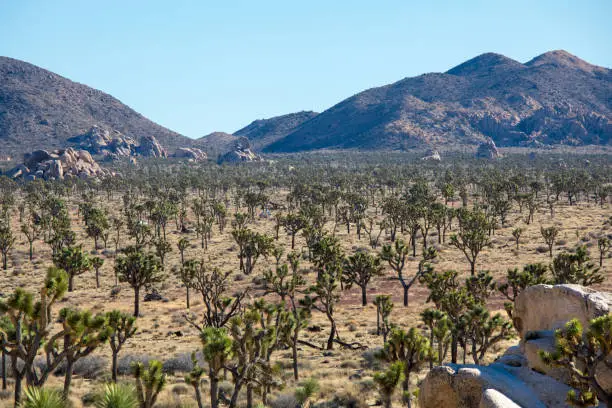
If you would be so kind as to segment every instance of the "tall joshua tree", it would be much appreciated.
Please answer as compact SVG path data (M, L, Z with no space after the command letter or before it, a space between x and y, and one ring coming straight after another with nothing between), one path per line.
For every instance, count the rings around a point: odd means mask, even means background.
M140 249L136 247L129 247L124 250L124 255L117 257L115 265L115 271L122 282L126 282L131 286L134 291L134 311L133 316L138 318L140 311L139 307L140 303L140 292L143 287L147 287L163 281L164 277L161 273L161 264L158 258L154 255L150 253L145 253Z
M342 274L343 272L342 278L344 281L346 289L350 289L353 284L354 284L360 287L362 296L362 306L367 306L367 286L373 277L384 275L384 270L380 258L369 254L365 252L358 252L353 255L345 259Z

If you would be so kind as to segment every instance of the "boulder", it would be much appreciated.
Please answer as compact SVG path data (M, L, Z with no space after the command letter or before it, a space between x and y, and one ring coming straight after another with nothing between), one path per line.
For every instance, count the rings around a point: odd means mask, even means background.
M426 156L421 158L421 160L428 161L441 161L441 157L438 151L437 150L428 151Z
M146 136L142 138L139 146L135 149L138 153L146 157L155 157L159 158L163 157L167 157L166 151L162 147L154 136Z
M194 162L202 161L207 159L207 154L200 149L196 148L178 147L172 156L172 157L177 158L186 159L190 161L196 161Z
M250 147L250 143L246 137L240 137L234 144L232 149L221 156L218 161L219 164L226 163L238 163L245 162L262 161L262 158L253 152Z
M574 318L578 318L585 328L592 319L610 313L612 308L612 294L597 291L577 285L536 285L527 288L519 294L515 302L513 314L513 322L520 335L522 341L528 332L551 331L564 327L565 323Z
M483 394L478 408L522 408L503 394L494 389L486 389Z
M64 174L63 172L63 168L62 164L60 160L53 160L50 165L45 176L49 178L59 179L63 179Z
M567 321L575 318L579 320L584 328L588 327L590 320L611 313L612 309L612 293L600 292L577 285L536 285L523 290L516 299L513 314L513 321L520 335L520 347L527 361L530 368L543 373L565 383L569 383L569 375L564 369L551 367L543 363L539 355L539 350L553 351L555 347L554 331L564 326ZM597 368L597 376L604 389L612 392L612 370L601 363ZM607 359L612 366L612 354Z
M23 164L20 164L7 172L6 175L9 178L18 178L24 176L29 173L29 169Z
M496 159L502 157L498 150L495 143L492 139L488 138L487 140L479 145L476 153L476 157L480 158L491 159Z
M49 152L45 150L37 150L30 153L26 153L24 156L24 165L28 167L32 167L41 162L47 160L51 159Z

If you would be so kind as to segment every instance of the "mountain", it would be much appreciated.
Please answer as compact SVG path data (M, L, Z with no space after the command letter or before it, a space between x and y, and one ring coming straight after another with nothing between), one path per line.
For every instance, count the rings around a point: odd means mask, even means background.
M14 155L18 155L37 149L49 149L65 147L68 139L85 134L94 126L113 132L118 132L139 142L146 141L152 136L171 152L177 147L193 145L192 140L152 122L108 94L73 81L41 68L25 62L5 57L0 57L0 152Z
M305 122L285 137L265 147L263 152L289 152L322 149L396 149L442 147L473 146L490 137L500 146L537 146L559 144L577 145L590 144L610 145L612 138L612 70L590 64L564 51L552 51L541 55L524 64L499 54L489 53L475 57L443 73L431 73L404 79L392 84L366 90L343 101Z
M243 136L248 138L254 150L260 150L264 147L277 141L288 135L299 126L318 115L318 113L311 111L302 111L300 112L292 113L267 119L262 119L253 121L247 126L233 133L236 136Z

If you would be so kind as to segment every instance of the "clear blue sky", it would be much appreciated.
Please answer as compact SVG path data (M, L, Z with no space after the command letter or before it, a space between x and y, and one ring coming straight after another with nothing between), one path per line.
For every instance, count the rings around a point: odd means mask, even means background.
M543 1L533 0L432 1L386 0L237 1L127 0L0 0L0 54L34 63L71 79L108 92L152 120L190 137L198 137L215 130L232 132L256 119L302 110L322 111L356 92L426 72L443 71L483 52L497 52L523 62L548 50L564 49L594 64L612 67L612 0Z

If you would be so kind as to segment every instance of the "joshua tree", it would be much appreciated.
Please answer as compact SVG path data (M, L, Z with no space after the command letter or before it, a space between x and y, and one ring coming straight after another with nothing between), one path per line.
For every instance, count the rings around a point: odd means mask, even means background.
M598 239L598 247L600 255L599 258L599 264L600 268L602 267L603 263L604 256L606 255L609 250L611 245L611 240L606 237L602 237Z
M298 232L306 227L307 223L306 219L302 215L298 214L288 214L283 218L282 222L283 228L284 226L286 232L291 236L291 249L295 249L295 237Z
M404 378L403 371L404 373L404 364L400 360L390 365L386 372L378 372L374 374L374 380L377 385L380 394L383 401L383 408L392 408L392 397L400 382L402 382Z
M520 292L530 286L549 283L551 280L546 277L548 270L547 266L540 263L525 265L521 271L517 268L507 270L507 279L506 283L498 284L497 289L509 300L504 305L509 317L512 318L512 313L515 299Z
M101 210L96 208L92 208L88 213L88 217L86 219L86 231L88 236L94 239L94 249L98 250L98 241L106 232L109 229L110 225L105 213Z
M390 327L389 318L393 308L393 303L390 295L377 295L374 302L373 302L376 307L377 315L377 335L383 335L383 345L387 340L387 336L391 329Z
M432 347L437 344L437 354L432 353L432 358L430 358L430 369L432 369L434 364L434 358L438 365L442 365L447 353L451 338L451 324L446 314L438 309L428 308L421 313L421 318L428 327L430 336L429 340Z
M13 235L9 225L4 222L0 222L0 251L2 254L2 260L3 270L7 270L7 261L9 253L13 247L15 241L15 237Z
M490 223L485 213L478 209L470 210L466 208L462 208L457 212L457 216L459 223L459 233L451 235L451 244L461 250L464 254L470 265L471 274L475 275L475 268L477 257L483 249L491 245L488 233Z
M203 346L203 353L204 359L208 364L209 368L210 390L211 408L219 408L219 397L218 393L219 389L220 376L221 372L232 357L232 340L227 334L225 328L205 327L201 333L201 339Z
M517 251L519 250L520 238L523 232L523 229L521 228L516 228L512 231L512 235L515 242Z
M126 282L131 286L134 291L134 310L133 317L139 317L140 292L143 287L147 287L163 281L164 277L160 272L161 266L159 259L154 255L150 253L146 254L137 247L129 247L124 250L124 255L117 257L115 265L115 271L122 282Z
M135 378L137 395L140 408L151 408L154 406L158 396L162 390L166 383L166 377L162 370L162 362L155 360L151 360L146 369L141 361L133 364L132 368L133 374Z
M414 327L407 332L400 329L393 329L389 339L379 357L390 362L401 362L403 371L403 376L402 387L404 400L408 407L412 406L409 386L410 384L410 374L419 370L425 362L431 358L432 352L431 346L428 339L417 331Z
M512 334L512 324L504 319L499 313L492 316L484 306L476 305L469 310L463 317L462 328L471 345L470 355L471 354L475 364L479 364L491 346L500 341L511 338Z
M0 335L2 350L10 356L11 362L11 368L15 382L14 388L15 406L19 405L21 398L23 379L27 376L29 382L35 381L34 368L34 360L38 351L48 338L52 323L52 307L67 291L68 277L64 271L56 268L49 268L45 282L40 292L40 300L35 303L33 294L19 288L6 300L0 302L0 312L8 317L14 330L14 336L1 330ZM47 366L46 375L57 367Z
M237 315L241 310L243 300L248 293L249 289L242 291L238 291L231 296L225 296L230 284L231 271L223 273L217 268L208 268L203 261L199 262L192 283L192 288L199 292L202 297L205 308L203 319L203 324L196 323L194 316L185 315L186 320L200 331L207 327L211 327L220 328L225 326L231 318Z
M553 275L554 284L578 284L584 286L588 286L602 283L605 279L605 277L598 267L591 262L585 246L579 246L573 254L564 252L555 257L550 267Z
M161 266L162 270L165 269L165 261L166 255L172 251L172 247L170 243L164 238L159 238L154 241L154 243L156 254L159 258L161 262Z
M80 275L92 269L92 263L87 253L82 250L82 246L71 246L62 249L54 255L53 260L55 266L64 270L68 275L68 291L72 292L74 288L74 277Z
M80 359L90 354L108 339L109 330L106 324L106 318L102 315L93 316L89 311L82 311L65 308L60 311L59 317L62 324L62 330L51 337L45 348L48 363L53 359L65 359L65 378L63 392L64 398L68 397L70 389L74 364ZM64 341L61 349L58 349L55 344L60 338Z
M553 250L553 247L556 240L556 238L559 232L558 228L554 226L550 226L552 227L541 227L541 234L545 242L549 249L549 255L552 259Z
M185 238L180 238L178 242L177 243L177 250L178 248L180 254L181 266L184 266L185 262L184 257L184 253L186 249L187 249L189 245L189 241Z
M295 397L300 407L306 408L309 406L309 402L319 390L319 383L314 378L310 378L304 382L302 386L296 388L295 393Z
M200 268L200 261L193 259L191 259L184 262L182 262L182 266L177 269L177 275L180 280L186 288L186 308L189 309L190 307L190 289L194 282L195 277L198 272Z
M273 247L273 239L265 234L260 234L247 229L241 229L237 230L233 230L232 235L239 247L239 254L241 271L247 275L251 274L259 257L262 256L267 257Z
M136 334L136 318L127 314L121 312L117 310L110 311L112 312L107 312L106 317L109 330L109 342L112 353L112 365L111 367L112 381L116 383L118 372L118 355L126 341Z
M367 286L372 278L376 276L381 276L385 273L380 258L361 251L349 257L344 260L343 273L342 278L345 284L345 289L350 289L353 283L361 288L362 300L362 306L367 306Z
M598 365L606 363L606 359L612 351L612 314L591 320L588 330L584 334L582 324L576 319L569 321L563 329L557 330L555 334L556 346L552 353L540 351L540 356L545 363L554 366L561 367L568 371L571 379L571 384L575 389L568 392L567 401L572 405L580 407L597 406L600 401L610 407L612 406L612 393L606 391L599 382L596 373Z
M197 357L194 351L191 356L193 368L189 373L185 375L185 382L193 387L198 408L203 408L203 404L200 386L201 386L201 378L205 371L204 368L200 367Z
M100 288L99 271L101 267L102 267L104 263L104 259L99 257L93 257L91 260L92 265L95 271L96 284L96 288Z
M418 266L417 272L408 281L408 278L404 276L403 271L408 250L401 238L395 241L394 246L389 245L385 245L381 254L381 258L387 261L391 267L397 274L400 282L403 288L403 303L406 308L408 305L408 293L413 284L414 284L427 269L428 261L435 259L437 253L434 248L427 248L423 250L423 256Z
M33 244L35 240L39 238L41 234L41 230L40 226L34 222L33 217L29 217L27 222L21 225L21 231L25 236L29 244L29 260L31 261L33 257Z

